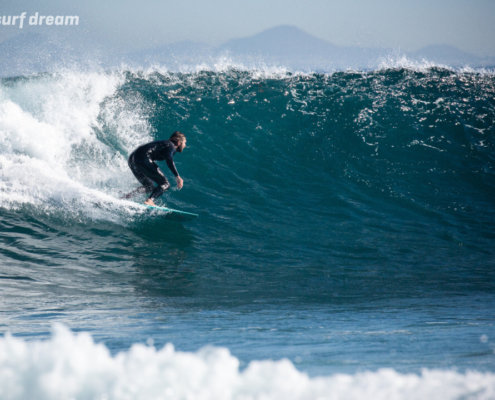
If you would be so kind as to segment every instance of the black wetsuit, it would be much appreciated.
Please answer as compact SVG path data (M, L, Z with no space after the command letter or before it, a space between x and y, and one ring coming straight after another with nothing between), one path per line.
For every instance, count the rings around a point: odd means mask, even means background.
M165 160L169 168L176 177L179 176L173 160L173 157L176 152L176 148L173 142L166 140L150 142L149 143L139 147L129 156L128 163L129 166L135 176L143 186L137 189L125 197L130 197L132 193L138 192L141 193L151 193L149 198L153 201L170 188L170 184L160 169L155 162ZM159 186L154 187L153 181Z

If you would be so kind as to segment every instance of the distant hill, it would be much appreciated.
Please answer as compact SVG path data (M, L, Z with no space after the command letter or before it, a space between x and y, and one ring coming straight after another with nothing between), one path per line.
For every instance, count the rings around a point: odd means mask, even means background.
M337 54L341 51L340 47L323 40L315 37L293 26L279 26L264 31L253 36L245 38L231 39L217 49L221 51L228 51L235 55L243 55L247 54L255 56L282 58L290 58L296 55L301 58L315 58L331 56Z
M148 67L154 65L161 65L174 70L184 65L213 64L220 58L225 57L235 63L242 63L248 66L269 65L283 66L295 69L323 71L345 69L374 69L381 65L382 61L397 58L395 50L383 48L366 48L338 46L309 34L296 27L284 25L268 29L250 37L233 39L217 47L212 47L204 43L187 41L121 54L114 48L104 49L96 38L88 38L87 43L79 42L76 46L71 39L55 42L40 34L25 33L0 43L0 52L2 59L0 66L0 76L12 76L52 70L61 65L98 65L105 68L125 64L136 67ZM401 54L410 60L421 62L425 60L433 63L457 67L463 66L480 67L495 66L495 57L482 58L449 45L431 45L414 52Z
M368 63L370 59L376 61L380 56L386 54L387 49L370 49L338 46L311 35L293 26L281 26L269 29L250 37L233 39L215 48L209 46L203 43L191 42L177 43L125 54L124 58L127 62L144 66L155 64L171 66L175 64L207 62L220 57L225 56L236 62L251 64L257 64L261 63L279 65L293 68L314 69L374 67Z
M230 40L217 49L228 52L238 58L261 59L272 62L277 62L287 66L315 68L358 68L362 69L375 68L379 65L382 59L394 58L395 50L384 48L366 48L337 46L324 40L315 37L293 26L279 26L267 30L250 37ZM481 58L450 45L433 45L422 48L418 51L402 54L413 61L421 61L425 60L435 63L456 67L468 65L474 67L495 65L495 58Z
M235 62L258 65L262 63L289 67L298 69L319 70L344 69L350 68L361 69L372 69L378 67L383 60L396 58L397 52L392 49L382 48L370 48L338 46L309 34L296 27L284 25L268 29L250 37L233 39L215 48L209 46L203 43L191 42L185 42L129 53L125 56L127 60L132 60L133 64L144 66L155 64L170 66L176 65L206 62L221 56L226 56ZM425 60L433 63L456 67L468 65L472 67L495 66L495 58L481 58L452 46L446 45L432 45L415 52L400 54L411 60L421 62Z
M476 67L493 66L495 65L495 58L482 58L461 50L454 46L448 45L429 45L415 52L409 53L409 58L416 60L425 60L441 64L455 67L468 65Z

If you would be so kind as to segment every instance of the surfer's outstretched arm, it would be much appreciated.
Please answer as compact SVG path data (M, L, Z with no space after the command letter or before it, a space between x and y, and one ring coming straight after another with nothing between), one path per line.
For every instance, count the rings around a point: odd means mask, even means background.
M174 175L176 177L180 176L179 175L179 174L174 163L172 154L168 154L165 159L166 163L170 170Z
M183 186L183 181L181 177L180 176L176 176L176 181L178 189L181 189Z
M183 181L178 172L175 166L175 163L174 163L172 154L169 154L165 159L167 165L171 171L174 175L175 176L178 189L181 189L183 186Z

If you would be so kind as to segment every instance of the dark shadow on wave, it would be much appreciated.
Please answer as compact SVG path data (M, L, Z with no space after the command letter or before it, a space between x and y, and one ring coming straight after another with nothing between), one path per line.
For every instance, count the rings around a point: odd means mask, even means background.
M178 222L168 221L162 218L139 218L129 227L132 232L147 242L158 243L165 242L176 246L182 249L185 249L191 246L195 240L195 236L192 231L182 224Z

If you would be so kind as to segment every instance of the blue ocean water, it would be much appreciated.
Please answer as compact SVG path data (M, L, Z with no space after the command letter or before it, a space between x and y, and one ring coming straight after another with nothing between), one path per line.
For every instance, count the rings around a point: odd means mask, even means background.
M184 394L190 383L174 388L149 383L158 393L177 398L289 398L286 389L296 398L370 398L369 381L377 386L375 398L424 398L489 398L495 395L495 173L495 75L491 71L460 70L431 66L388 67L366 72L301 73L272 69L261 70L230 68L175 72L157 69L104 72L65 72L1 79L0 84L0 251L1 329L6 336L0 342L0 382L9 382L4 398L27 398L41 388L33 382L56 364L54 353L67 358L85 348L75 365L93 363L92 353L101 348L79 332L90 333L94 341L106 347L105 366L138 349L146 365L157 366L164 353L177 358L167 368L179 377L182 363L188 357L209 367L232 365L238 375L224 379L225 391L231 382L246 379L229 394ZM139 185L127 167L127 156L140 144L169 137L177 129L187 134L187 148L174 158L185 188L167 192L158 203L200 215L194 222L180 224L153 217L123 203L118 197ZM73 374L95 392L71 392L74 398L160 398L155 392L127 397L109 389L103 395L95 378L84 381L76 367ZM133 380L132 376L101 379L113 388ZM312 391L296 394L288 382L305 382ZM246 383L260 361L264 368L253 385ZM32 383L18 385L8 378L14 371ZM208 345L216 346L210 358L197 351ZM60 322L74 332L59 327L54 337L51 329ZM338 386L343 373L351 386ZM191 367L192 380L202 367ZM161 166L173 183L165 163ZM405 382L395 393L396 382Z

